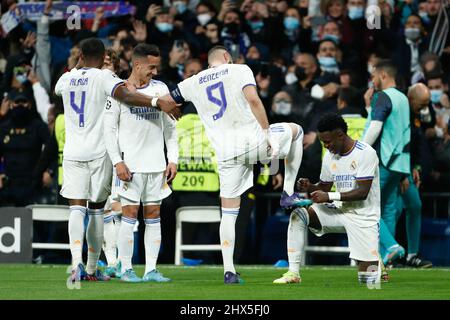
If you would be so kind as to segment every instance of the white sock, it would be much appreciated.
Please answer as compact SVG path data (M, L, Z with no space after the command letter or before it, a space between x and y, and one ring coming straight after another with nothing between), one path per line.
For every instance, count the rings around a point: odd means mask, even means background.
M285 172L283 189L288 195L292 195L294 192L294 188L296 180L297 174L299 170L301 164L303 152L303 131L301 126L298 126L298 132L297 136L293 138L291 145L290 150L285 160Z
M307 235L307 228L309 224L309 216L305 208L296 208L291 214L288 229L287 242L287 246L289 266L289 271L297 273L299 272L301 260L301 256L304 251L305 242L305 238Z
M89 274L93 274L97 269L97 265L101 252L103 240L104 222L104 209L88 209L89 221L87 228L86 237L87 242L88 246L88 256L86 268L86 272Z
M80 263L82 263L82 252L84 237L84 219L86 214L87 208L82 206L70 206L70 213L68 225L69 241L70 245L70 249L72 257L72 267L74 268Z
M120 227L121 223L122 212L120 211L112 211L113 216L115 235L115 239L116 247L117 249L117 241ZM116 254L117 256L117 251Z
M105 255L107 261L108 267L114 267L116 263L117 250L116 239L116 232L112 212L104 215L104 235L103 248Z
M134 235L133 230L136 223L137 219L122 216L122 220L121 223L117 242L119 259L122 264L122 273L129 269L132 269L132 264L131 262L133 254L134 244Z
M156 269L156 264L160 249L161 243L161 230L160 217L155 219L145 219L145 232L144 237L145 253L146 261L145 274L155 269Z
M222 216L219 230L220 236L222 256L223 257L224 273L229 272L236 273L233 260L235 241L235 225L239 212L239 208L222 208Z
M374 284L378 282L379 282L379 276L378 278L379 273L378 271L374 271L372 272L368 271L366 272L358 271L358 280L360 284Z

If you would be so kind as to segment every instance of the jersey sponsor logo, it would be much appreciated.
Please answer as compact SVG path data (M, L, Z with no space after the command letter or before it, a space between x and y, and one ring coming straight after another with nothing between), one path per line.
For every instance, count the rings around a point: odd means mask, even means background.
M355 179L356 179L354 175L355 174L342 174L340 175L333 175L333 181L335 182L337 189L342 189L353 188Z
M159 119L160 115L160 113L157 109L153 107L149 108L145 107L130 107L129 109L131 113L132 114L136 115L136 120L154 120Z

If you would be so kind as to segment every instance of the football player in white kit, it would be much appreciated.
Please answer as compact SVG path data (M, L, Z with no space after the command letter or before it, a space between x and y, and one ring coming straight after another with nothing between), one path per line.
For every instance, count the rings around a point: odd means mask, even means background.
M295 123L280 123L269 126L266 112L257 92L255 79L251 70L247 65L233 64L231 56L225 47L217 46L209 50L208 57L209 68L181 82L170 94L159 99L180 104L187 100L193 102L205 127L206 133L217 155L219 172L222 213L222 217L219 230L224 268L224 284L242 283L242 281L234 266L233 257L235 242L235 224L240 206L240 196L253 185L253 165L258 160L268 162L272 159L286 159L284 187L281 201L282 207L289 207L295 205L301 205L303 200L294 191L295 180L301 162L303 150L303 129Z
M63 98L65 114L66 141L63 153L63 167L64 171L61 195L69 200L70 209L69 228L69 238L72 257L72 268L71 281L74 282L82 279L90 281L109 280L109 277L103 275L96 267L101 250L103 238L103 208L110 191L112 167L111 161L106 153L106 149L103 137L103 115L107 96L112 96L119 100L133 105L145 107L156 106L164 110L173 110L175 103L161 101L157 103L155 97L151 97L127 90L122 81L109 70L101 70L104 63L105 53L105 47L100 40L93 38L82 40L80 45L81 49L80 63L83 67L79 69L74 69L62 75L55 86L55 93ZM82 251L84 236L84 218L86 214L90 215L86 234L88 249L88 258L85 272L82 260Z
M108 153L116 170L120 183L116 191L122 205L122 219L118 237L118 249L121 266L121 281L130 282L166 282L171 280L163 276L156 268L156 264L161 242L160 206L162 200L171 194L168 184L176 175L178 158L178 143L175 122L169 115L156 109L128 106L108 97L104 120L105 140ZM147 44L139 44L133 49L132 60L133 66L131 74L127 82L136 88L138 92L151 96L162 96L168 93L169 89L163 82L151 79L156 75L161 59L159 50L156 46ZM131 262L133 254L133 230L136 223L141 200L144 208L145 233L144 238L146 262L146 268L143 278L138 277L133 270ZM166 164L164 152L164 141L167 147L168 164Z
M299 270L308 228L318 236L328 233L347 233L350 252L350 258L358 261L358 278L360 282L370 284L379 283L380 277L378 249L380 210L380 192L378 158L375 150L368 144L354 140L347 135L347 124L343 118L335 114L328 114L323 117L318 124L319 137L327 150L322 163L320 181L316 184L311 184L308 179L299 179L297 186L300 191L308 192L314 204L308 208L297 208L291 213L288 231L287 249L289 262L289 270L280 278L273 281L278 284L297 283L301 282ZM329 192L334 184L337 192Z

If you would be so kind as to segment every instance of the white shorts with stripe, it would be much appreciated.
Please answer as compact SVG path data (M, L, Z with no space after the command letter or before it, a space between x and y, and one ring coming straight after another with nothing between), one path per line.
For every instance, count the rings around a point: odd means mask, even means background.
M218 167L220 183L220 196L226 198L236 198L242 195L245 191L253 186L253 165L258 161L268 164L271 158L271 153L268 149L267 141L262 141L258 147L246 153L226 161L218 161ZM270 125L271 136L272 135L278 143L280 147L279 159L284 159L289 153L292 141L292 129L288 123L278 123ZM278 160L273 161L273 165L278 166ZM299 139L303 139L303 132L300 132L301 138L299 135Z
M322 228L321 230L310 228L310 230L318 236L328 233L347 233L350 252L350 258L359 261L378 261L379 237L379 223L375 220L372 226L362 227L358 220L358 213L353 211L345 212L338 208L333 204L313 204L311 207L315 212L321 224Z

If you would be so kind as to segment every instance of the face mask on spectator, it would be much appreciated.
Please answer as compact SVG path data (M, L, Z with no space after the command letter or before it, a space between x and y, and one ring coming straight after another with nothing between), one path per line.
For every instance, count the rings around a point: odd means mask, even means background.
M422 18L423 22L427 24L427 22L428 24L430 20L427 12L425 11L419 11L419 13L418 13L421 18Z
M176 9L179 14L183 14L187 9L187 4L182 1L175 1L174 0L173 5Z
M287 115L291 114L292 105L290 102L283 100L281 100L274 103L274 113L276 114L283 115Z
M296 83L298 80L295 74L296 73L290 72L286 74L285 79L286 84L290 85L291 84Z
M404 32L406 38L412 41L415 41L420 38L421 32L419 28L406 28Z
M326 68L330 68L337 67L337 63L335 58L333 57L319 57L319 62L321 66L322 67Z
M172 31L173 29L173 24L167 23L168 22L163 22L161 23L156 23L156 26L159 31L163 33L167 33Z
M372 64L368 64L367 67L367 72L370 74L372 74L374 70L374 68Z
M236 23L232 22L233 23L228 23L224 25L226 33L235 35L239 33L240 31L240 25Z
M430 98L431 102L435 104L440 103L441 98L443 94L443 90L437 89L433 89L435 90L430 90Z
M261 21L250 21L249 24L252 30L258 30L263 28L264 27L264 23L261 19Z
M211 19L212 18L210 14L208 13L202 13L204 14L199 14L197 17L197 19L200 24L200 25L205 26Z
M23 105L24 104L19 104L13 108L9 111L11 114L12 120L16 123L27 123L31 115L31 110Z
M330 40L336 43L337 44L341 43L340 42L340 38L336 35L332 34L325 34L323 37L324 40Z
M283 23L286 30L291 31L297 29L300 25L300 24L299 20L293 17L285 17Z
M348 9L348 17L352 20L360 19L364 17L364 9L363 7L355 6L349 6Z
M295 69L295 75L298 80L298 81L302 81L306 79L307 77L305 70L303 67L297 66Z
M23 85L28 81L28 79L26 75L24 74L17 74L15 77L18 82Z

